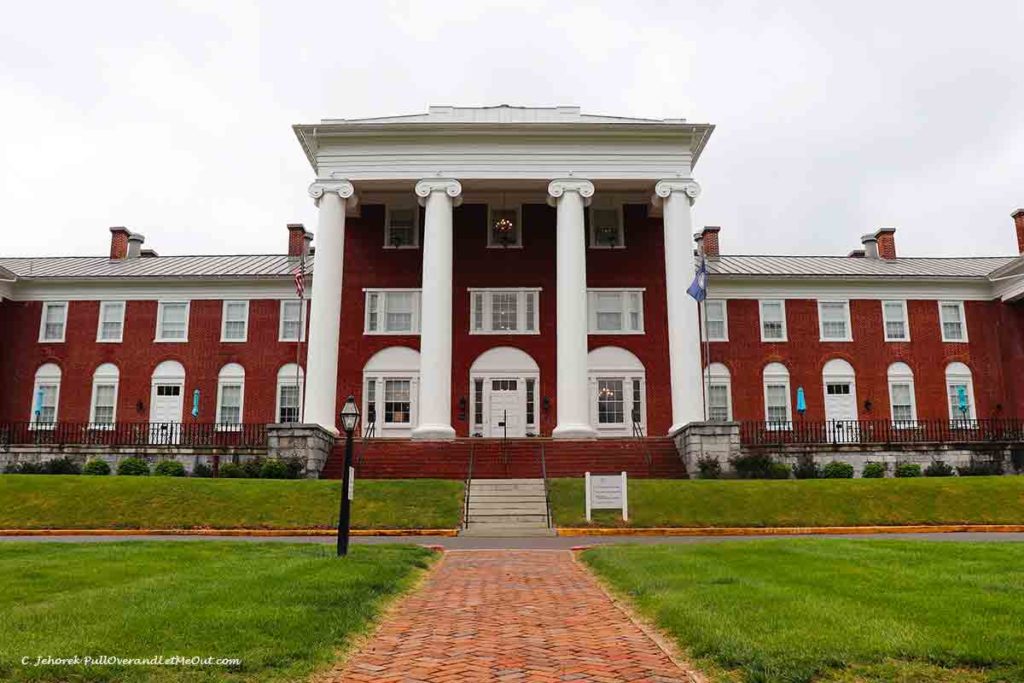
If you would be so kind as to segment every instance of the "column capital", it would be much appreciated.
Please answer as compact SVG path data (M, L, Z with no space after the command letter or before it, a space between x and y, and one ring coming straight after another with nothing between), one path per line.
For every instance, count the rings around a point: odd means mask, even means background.
M664 179L657 182L651 199L652 203L655 207L660 207L663 200L668 198L674 192L681 192L687 197L691 205L694 203L701 192L701 186L692 178L676 178L674 179Z
M345 179L319 179L310 184L308 193L318 207L320 200L326 193L336 193L342 200L346 200L345 204L347 208L355 208L358 201L353 184L349 181Z
M426 199L434 192L443 192L448 196L454 200L453 205L458 206L461 202L462 185L457 179L443 178L421 179L415 186L415 193L419 198L419 202L422 206L426 204Z
M555 207L557 200L563 196L565 192L577 192L584 201L584 205L589 205L590 198L593 197L595 190L593 183L587 179L577 178L562 178L552 180L548 186L548 204Z

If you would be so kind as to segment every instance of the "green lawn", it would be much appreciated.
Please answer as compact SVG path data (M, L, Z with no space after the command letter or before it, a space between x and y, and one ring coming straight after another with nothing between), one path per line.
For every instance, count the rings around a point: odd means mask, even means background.
M264 681L301 679L334 660L340 650L366 629L387 600L410 585L431 560L431 552L416 546L355 546L347 559L337 559L331 545L246 542L136 542L87 544L35 543L0 544L0 572L4 585L0 601L0 679L19 681ZM241 666L31 666L37 656L66 657L77 656L139 658L186 656L241 659ZM29 657L28 667L21 664L22 657Z
M631 479L628 486L630 525L638 527L819 526L882 525L961 523L994 524L1024 523L1024 476L946 478L819 480L668 480ZM583 479L560 479L551 481L551 501L555 523L563 527L586 526ZM600 526L623 525L617 511L595 514L595 523Z
M674 638L689 655L716 680L774 681L963 681L1024 681L1024 544L988 543L813 540L775 540L668 546L607 546L583 552L582 560Z
M337 526L340 491L340 482L322 480L194 479L188 478L64 475L0 475L0 529L157 528L266 528L270 529L333 528ZM463 501L463 483L459 481L424 480L357 480L352 510L352 527L358 529L405 528L455 528L460 524Z

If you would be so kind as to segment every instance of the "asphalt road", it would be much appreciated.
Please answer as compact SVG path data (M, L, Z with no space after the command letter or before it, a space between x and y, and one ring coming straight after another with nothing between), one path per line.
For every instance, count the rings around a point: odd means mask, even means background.
M352 537L352 544L391 544L396 543L436 545L455 550L514 549L559 550L582 546L609 544L685 544L797 538L881 539L932 542L1024 542L1024 533L964 533L872 534L801 535L771 536L578 536L511 538L408 536L404 537ZM335 538L320 536L250 537L221 536L140 535L136 536L0 536L0 542L83 543L136 541L169 541L188 542L221 541L314 543L334 544Z

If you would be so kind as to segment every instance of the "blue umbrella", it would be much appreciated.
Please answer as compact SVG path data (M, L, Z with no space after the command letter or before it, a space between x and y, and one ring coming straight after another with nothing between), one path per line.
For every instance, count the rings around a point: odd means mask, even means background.
M806 402L805 395L803 387L798 387L797 391L796 408L798 412L802 415L806 410Z

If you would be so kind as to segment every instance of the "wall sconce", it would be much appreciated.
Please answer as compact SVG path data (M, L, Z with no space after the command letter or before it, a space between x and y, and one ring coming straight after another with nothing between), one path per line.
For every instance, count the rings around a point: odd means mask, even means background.
M548 413L550 410L551 405L551 401L550 397L545 396L542 400L542 408L543 412Z
M142 400L138 400L135 405L135 408L138 414L142 414L145 410L145 406Z
M873 405L872 400L868 399L864 401L864 410L869 413L872 411Z

